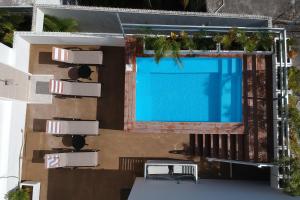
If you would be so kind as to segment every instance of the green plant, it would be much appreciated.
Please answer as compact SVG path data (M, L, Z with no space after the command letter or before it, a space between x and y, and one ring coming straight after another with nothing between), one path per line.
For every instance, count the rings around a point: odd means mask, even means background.
M256 34L258 41L257 46L257 50L264 51L271 51L271 48L273 44L274 36L271 34L267 32L260 32Z
M31 27L30 25L31 17L21 14L14 14L4 11L0 11L0 41L9 46L12 46L13 40L14 31L18 31L16 30L23 31L29 31Z
M296 39L295 38L291 38L287 40L287 45L293 47L298 45L296 44L298 44Z
M288 86L294 93L299 94L300 94L300 70L299 70L295 67L291 67L288 72L288 77L289 83L288 81Z
M231 28L227 33L222 35L218 34L215 36L214 37L214 41L221 44L222 46L222 48L229 50L243 50L243 47L246 40L246 36L244 32L236 28Z
M156 37L150 37L146 36L145 38L144 36L145 50L153 50L155 48L154 45L154 44L157 39Z
M173 32L171 32L169 36L165 36L147 37L144 38L145 48L147 50L154 50L155 56L155 61L158 63L162 57L170 56L173 57L176 62L181 65L180 56L180 50L186 49L187 50L192 51L195 47L195 45L192 38L188 36L188 34L184 32L177 34Z
M288 166L290 166L289 174L284 180L284 191L291 195L298 196L300 195L300 147L298 142L300 133L300 114L297 108L298 97L295 95L289 95L289 103L288 107L289 119L289 147L291 151L291 156L289 157L285 156L279 159L279 166L284 169ZM293 90L294 93L300 90L300 79L298 78L300 71L294 67L289 69L289 88Z
M217 34L213 37L213 41L217 43L221 43L223 39L223 36L219 34Z
M245 33L236 28L231 28L226 35L224 35L222 40L221 43L225 49L232 50L243 50L243 44L241 43L243 39L242 37L241 39L242 32L243 34Z
M30 198L29 193L26 189L22 189L18 188L18 189L11 191L7 194L5 198L8 200L29 200Z
M211 37L207 37L207 36L206 32L198 32L193 35L193 37L194 49L199 50L215 50L216 48L216 42L213 40L216 38Z
M295 38L291 38L287 40L288 52L288 57L292 59L295 59L298 55L298 47L297 40Z
M180 58L179 53L180 49L180 45L173 36L167 37L161 36L155 39L154 44L153 44L155 56L155 61L158 63L162 57L165 57L169 55L169 54L174 58L177 63L180 63Z
M44 25L43 30L47 32L74 32L78 31L78 23L75 19L69 18L61 19L53 16L45 15L44 20Z
M187 33L185 32L181 32L179 35L178 40L180 43L181 49L186 49L192 51L194 48L195 50L195 44L193 40L193 38L189 37Z
M241 30L236 28L231 28L227 33L222 35L218 34L213 37L214 41L221 44L223 49L232 50L242 50L243 48L248 52L252 52L256 50L265 51L270 51L273 43L273 35L267 32L251 33L247 33Z
M244 45L245 48L247 52L252 52L256 50L257 49L257 45L258 41L257 35L251 35L250 37L249 35Z

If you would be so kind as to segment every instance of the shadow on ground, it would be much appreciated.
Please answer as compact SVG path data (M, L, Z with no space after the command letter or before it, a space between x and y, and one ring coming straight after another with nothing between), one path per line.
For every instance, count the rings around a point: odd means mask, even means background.
M119 130L123 130L124 124L124 93L125 71L125 61L124 59L125 55L124 48L120 47L102 47L101 49L103 52L103 66L99 67L98 74L98 81L102 84L101 93L101 98L98 99L97 106L97 120L99 120L101 128Z
M130 190L133 185L135 178L134 173L130 172L115 170L109 170L77 169L74 170L70 169L56 169L52 170L49 170L48 179L48 187L47 200L95 200L93 199L101 200L124 200L128 198Z

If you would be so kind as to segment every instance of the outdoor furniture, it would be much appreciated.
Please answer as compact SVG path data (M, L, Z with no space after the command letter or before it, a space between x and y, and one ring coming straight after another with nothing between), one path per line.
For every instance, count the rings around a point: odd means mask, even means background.
M74 150L79 151L86 145L85 136L79 135L73 135L72 138L72 146L76 149Z
M73 80L77 80L79 77L78 68L76 67L71 67L68 72L68 77Z
M99 133L99 121L76 121L58 120L47 120L46 125L46 133L50 134L59 135L85 135L98 135Z
M98 156L98 152L70 152L66 153L61 153L45 154L44 161L45 159L45 165L47 169L53 168L70 167L94 167L98 165L99 163Z
M49 83L49 92L53 94L64 95L73 96L77 96L96 97L100 97L101 95L101 83L93 83L73 82L59 80L56 80L52 79Z
M91 69L88 65L82 65L78 67L71 67L68 72L68 74L69 78L73 80L77 80L78 78L82 78L91 80L90 76L93 71Z
M68 63L73 64L92 64L101 65L103 60L103 52L101 51L94 51L74 50L69 50L61 48L55 47L53 47L52 50L52 60Z

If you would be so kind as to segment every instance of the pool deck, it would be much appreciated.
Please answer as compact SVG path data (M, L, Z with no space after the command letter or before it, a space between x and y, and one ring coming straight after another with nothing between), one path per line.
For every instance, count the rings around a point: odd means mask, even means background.
M184 122L135 122L135 97L136 84L135 57L149 56L142 53L142 47L135 38L128 37L126 41L126 63L132 65L132 70L125 71L125 92L124 115L124 128L127 132L152 133L176 133L195 134L195 144L199 149L199 155L207 157L212 157L237 160L249 160L259 162L268 162L272 156L273 142L272 132L273 130L273 91L272 68L273 70L272 56L267 54L261 54L257 55L251 54L212 54L198 55L196 56L215 57L237 57L243 59L243 79L242 94L243 123L205 123L194 122L190 123Z
M133 184L136 176L143 176L143 163L148 159L180 159L187 160L194 159L200 164L205 162L200 162L199 157L190 156L185 150L189 144L189 135L179 135L176 137L172 134L159 135L154 133L145 134L137 133L128 133L122 130L118 130L123 123L123 112L119 112L123 107L123 98L119 97L124 94L124 57L124 48L120 47L101 47L104 53L104 66L96 73L97 69L93 68L93 72L91 77L93 82L101 81L103 84L103 95L100 99L92 98L65 98L67 99L53 98L53 104L28 104L25 129L25 141L22 165L22 180L40 181L41 185L40 200L83 200L96 199L115 200L126 199ZM94 168L56 169L46 170L43 158L45 153L57 152L58 150L73 149L68 145L63 143L63 138L49 135L42 131L34 130L35 119L51 119L55 117L77 118L92 120L98 119L100 121L99 136L89 136L85 138L88 145L83 149L99 149L100 166ZM51 45L31 45L30 58L30 73L35 74L53 74L56 79L64 79L68 78L68 69L57 67L58 63L51 62ZM211 169L211 165L204 164L200 170ZM94 46L86 46L81 48L88 48Z
M268 156L271 155L272 133L269 129L270 122L266 121L271 113L264 112L269 105L267 96L272 92L271 84L265 80L272 68L264 68L270 64L270 57L257 57L245 56L250 64L243 66L249 68L247 72L249 92L244 94L247 98L248 115L247 134L216 134L212 132L201 134L189 134L189 129L184 132L188 134L175 134L171 131L158 134L156 130L151 129L132 132L123 119L123 109L127 106L122 96L127 91L132 89L124 81L135 74L128 72L124 72L124 63L128 63L127 53L124 48L102 47L104 54L104 66L98 69L98 73L92 73L92 81L100 81L103 85L103 97L99 99L91 98L61 99L53 97L53 104L28 104L25 131L25 141L22 165L22 180L31 180L41 182L41 200L94 199L118 200L127 198L136 177L143 176L143 163L148 159L174 159L193 160L199 165L200 177L216 178L222 175L228 176L228 171L222 172L222 167L216 163L207 163L204 157L215 157L229 159L268 162ZM55 117L63 117L95 120L97 118L100 122L99 136L86 138L88 145L85 149L99 149L100 166L95 168L59 169L47 170L44 165L43 154L71 147L64 144L61 137L55 137L44 132L34 130L34 119L51 119ZM51 45L31 45L30 60L30 74L53 74L55 78L60 79L68 78L68 69L57 67L57 63L51 62ZM248 169L241 174L259 177L269 173L258 174L256 170L252 175ZM252 67L253 60L257 60L257 67ZM122 130L124 125L128 130ZM123 58L124 54L127 59ZM125 115L125 119L129 118Z

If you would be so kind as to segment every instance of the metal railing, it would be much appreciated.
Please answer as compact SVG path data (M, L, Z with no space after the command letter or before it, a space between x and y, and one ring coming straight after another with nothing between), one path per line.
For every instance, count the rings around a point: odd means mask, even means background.
M276 58L273 61L273 70L278 78L273 78L274 82L273 87L276 87L275 94L272 94L281 102L279 103L273 101L273 108L277 108L273 116L274 127L273 128L274 135L273 146L274 153L273 157L274 161L286 156L290 156L289 143L289 134L288 111L288 75L287 68L288 70L287 53L287 41L286 30L283 28L255 27L234 27L245 32L262 32L266 31L275 35L279 38L279 55L277 55L275 50L275 56L279 56L280 60L279 65ZM210 32L225 33L232 29L233 27L217 26L201 26L179 25L151 24L137 24L123 23L121 22L122 29L124 36L129 35L156 35L155 33L162 35L175 31L184 31L188 33L203 31ZM286 180L289 178L289 163L285 163L282 171L278 166L274 165L271 169L271 185L276 188L280 188L281 179ZM150 33L143 34L141 30L148 30ZM281 113L279 117L277 113ZM280 110L280 112L276 111Z

